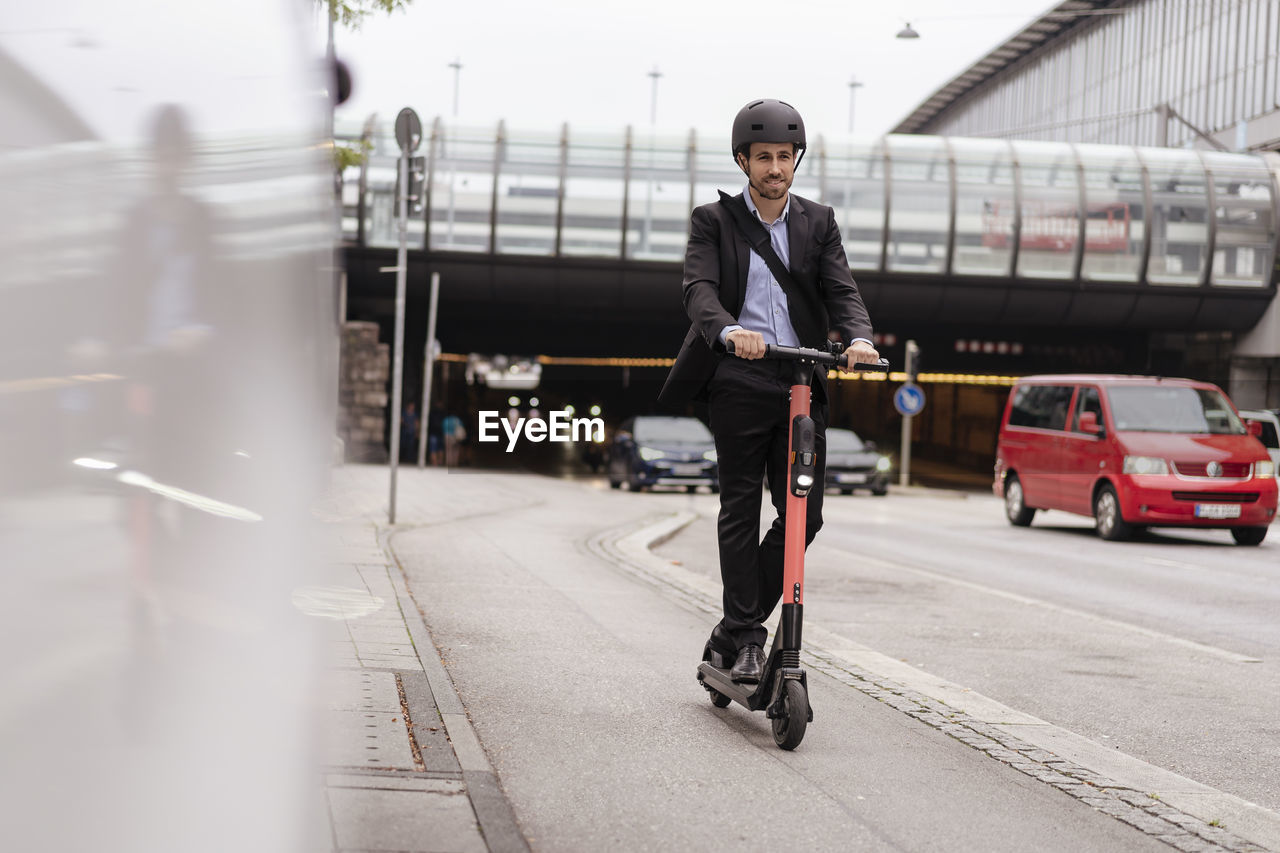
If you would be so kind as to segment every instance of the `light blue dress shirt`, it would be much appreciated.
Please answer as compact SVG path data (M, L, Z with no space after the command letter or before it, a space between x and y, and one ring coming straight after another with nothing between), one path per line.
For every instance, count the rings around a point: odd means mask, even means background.
M734 330L745 329L761 333L766 343L792 347L799 346L798 338L789 318L788 300L784 290L773 276L763 258L753 248L749 250L749 265L745 299L737 324L726 325L718 337L723 345L727 340L727 335ZM772 247L785 267L789 268L789 239L787 228L791 201L790 194L779 218L772 223L764 222L752 197L749 184L742 193L748 208L770 235ZM863 337L854 340L872 343Z
M722 345L727 339L728 332L743 328L762 333L766 343L792 347L800 345L789 316L788 302L785 292L773 276L763 258L752 248L749 252L749 263L745 300L737 324L727 326L719 333ZM769 233L772 246L784 266L789 267L789 240L787 228L791 200L789 195L781 215L772 224L763 220L753 199L748 185L742 193L749 210Z

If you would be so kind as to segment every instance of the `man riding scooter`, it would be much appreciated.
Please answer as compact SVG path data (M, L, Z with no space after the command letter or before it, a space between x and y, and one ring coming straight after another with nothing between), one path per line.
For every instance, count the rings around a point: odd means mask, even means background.
M758 684L764 672L765 622L782 595L788 483L789 402L795 363L764 358L767 345L826 350L830 332L851 344L843 351L849 364L878 362L869 316L850 273L833 209L788 192L807 144L803 119L789 103L763 98L743 106L733 122L731 153L748 180L742 193L694 209L684 268L684 305L692 324L659 398L665 404L682 406L694 399L707 400L718 459L721 492L718 531L724 614L704 648L703 660L731 671L733 683ZM827 413L825 370L817 370L812 386L817 483L823 483ZM807 547L822 524L822 488L817 488L808 496L804 542ZM762 483L767 473L776 517L762 540L759 528Z

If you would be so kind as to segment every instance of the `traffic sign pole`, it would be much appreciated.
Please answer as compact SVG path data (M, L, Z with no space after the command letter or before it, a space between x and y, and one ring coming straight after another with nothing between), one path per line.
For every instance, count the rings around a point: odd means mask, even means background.
M390 472L389 523L394 524L396 519L397 475L400 446L401 411L407 264L407 228L410 158L419 145L422 135L420 119L411 108L405 107L397 116L395 128L397 141L401 150L399 165L399 194L398 205L399 227L399 244L397 257L394 343L393 358L390 445Z
M424 377L422 403L419 420L420 426L418 457L418 468L425 468L427 449L429 437L429 422L433 374L435 359L435 338L439 285L440 278L438 272L432 272L431 287L424 364Z
M907 382L896 391L894 397L895 406L902 416L899 474L899 486L909 486L910 474L912 427L913 418L923 409L925 402L924 392L915 382L918 368L919 348L914 339L906 342L906 364Z
M902 419L899 476L899 485L904 487L909 484L912 420L912 416L904 416Z

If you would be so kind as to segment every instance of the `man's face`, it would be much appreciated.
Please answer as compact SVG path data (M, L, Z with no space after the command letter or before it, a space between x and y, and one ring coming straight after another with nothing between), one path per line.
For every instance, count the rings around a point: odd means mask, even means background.
M739 164L747 174L750 185L760 197L772 200L784 199L793 181L795 160L794 147L791 143L751 143L748 156L739 155Z

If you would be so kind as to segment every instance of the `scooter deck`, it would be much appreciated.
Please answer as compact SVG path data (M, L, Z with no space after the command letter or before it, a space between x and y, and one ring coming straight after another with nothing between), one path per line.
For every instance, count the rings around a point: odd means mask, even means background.
M706 661L698 666L699 679L723 695L753 711L764 709L771 699L771 668L766 667L766 671L759 684L742 684L733 682L730 675L730 670L715 667Z

